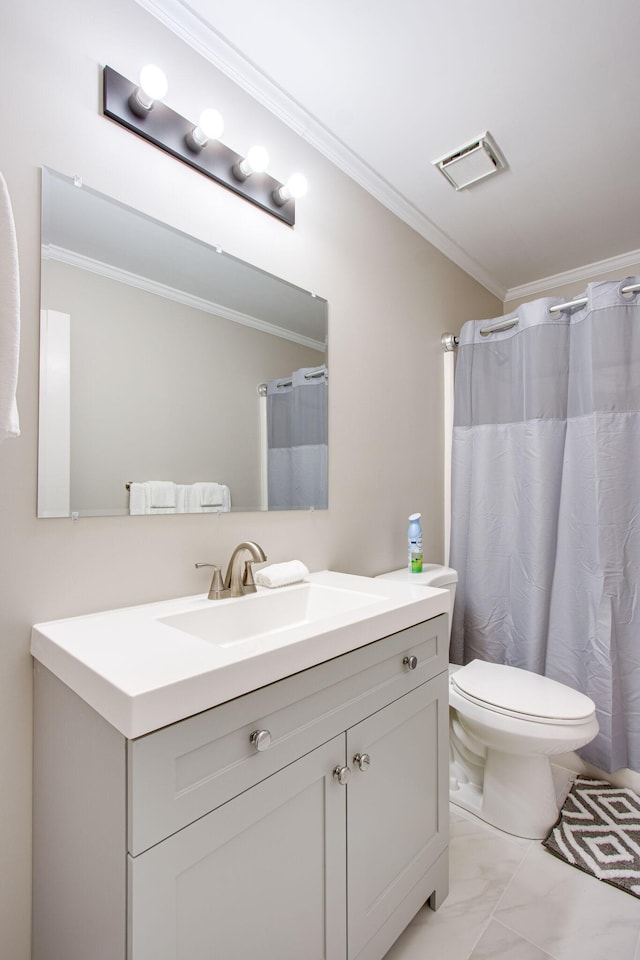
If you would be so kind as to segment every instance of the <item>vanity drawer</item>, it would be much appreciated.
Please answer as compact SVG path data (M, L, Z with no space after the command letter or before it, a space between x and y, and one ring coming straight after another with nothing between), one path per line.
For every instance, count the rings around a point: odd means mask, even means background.
M370 644L128 743L128 850L134 856L222 804L444 670L448 664L447 616L442 615ZM256 731L269 731L270 743L265 750L256 750L250 736Z

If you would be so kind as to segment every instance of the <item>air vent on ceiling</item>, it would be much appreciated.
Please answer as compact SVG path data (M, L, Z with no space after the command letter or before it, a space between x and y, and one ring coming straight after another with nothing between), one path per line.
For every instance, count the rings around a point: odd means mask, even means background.
M506 163L490 134L486 131L478 138L460 147L443 157L433 161L433 165L439 168L448 181L458 190L469 186L497 173L506 168Z

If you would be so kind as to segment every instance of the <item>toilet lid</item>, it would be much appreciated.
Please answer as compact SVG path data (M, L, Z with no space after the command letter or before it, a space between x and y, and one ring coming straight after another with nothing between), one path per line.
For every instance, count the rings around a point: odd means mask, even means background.
M451 675L451 682L461 695L481 705L505 714L558 722L577 723L591 716L595 708L593 701L583 694L563 684L523 669L478 660L474 660Z

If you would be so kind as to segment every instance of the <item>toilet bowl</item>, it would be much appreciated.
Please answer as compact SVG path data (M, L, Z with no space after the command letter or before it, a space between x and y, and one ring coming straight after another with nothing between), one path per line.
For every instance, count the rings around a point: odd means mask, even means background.
M514 835L536 839L544 838L559 816L560 798L554 781L550 758L582 747L596 736L598 728L593 701L568 686L519 668L475 660L457 670L450 670L449 686L450 706L450 797L453 802L475 813L484 820Z
M452 802L508 833L525 838L543 839L558 818L564 783L555 784L550 758L582 747L592 740L598 731L594 702L588 697L561 683L520 668L475 660L463 667L451 664L449 668L450 798ZM426 564L421 575L402 569L381 576L450 590L452 612L458 574L452 568Z

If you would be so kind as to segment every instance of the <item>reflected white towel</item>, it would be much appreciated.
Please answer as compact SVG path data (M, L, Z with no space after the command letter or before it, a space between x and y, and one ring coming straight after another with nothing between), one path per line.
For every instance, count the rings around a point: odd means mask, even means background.
M176 513L185 513L189 512L189 497L190 485L186 484L175 484L175 495L176 493L175 510Z
M129 513L132 515L142 515L151 513L150 496L150 490L147 483L131 482L129 486Z
M309 574L309 569L300 561L295 560L272 565L264 568L255 573L255 582L260 585L271 588L278 587L300 582Z
M152 509L165 509L170 508L175 510L176 504L176 484L170 481L148 481L150 492L150 500Z
M188 512L229 512L231 507L229 486L215 482L196 482L191 485L188 495Z
M20 309L18 255L14 220L7 185L0 173L0 441L20 435L19 420L16 402L16 394L18 371L20 328Z
M131 482L129 494L129 513L133 515L174 513L178 512L176 486L172 481L147 481L140 483Z

